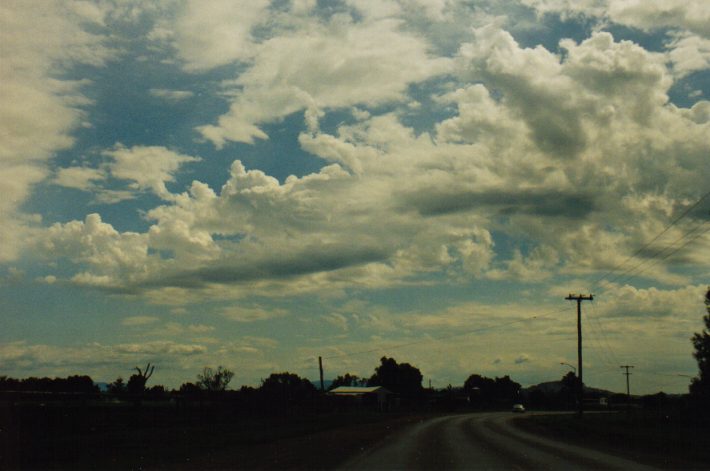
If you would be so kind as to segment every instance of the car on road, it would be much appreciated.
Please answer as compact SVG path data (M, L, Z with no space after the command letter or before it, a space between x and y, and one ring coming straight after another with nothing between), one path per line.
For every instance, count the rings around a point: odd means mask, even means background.
M521 413L525 412L525 407L521 404L514 404L512 408L512 412L517 413Z

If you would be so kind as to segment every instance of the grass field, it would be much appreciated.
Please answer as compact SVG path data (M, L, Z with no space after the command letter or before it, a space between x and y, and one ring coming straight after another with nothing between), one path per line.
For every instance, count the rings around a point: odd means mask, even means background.
M298 469L331 468L381 442L401 429L432 415L415 413L383 414L361 410L335 413L305 413L259 417L230 413L222 407L177 409L166 405L144 405L138 408L128 404L103 404L71 407L35 405L18 408L9 419L6 410L0 417L0 469ZM582 420L571 414L521 416L515 419L518 426L531 432L568 442L594 447L642 462L669 469L710 469L710 422L688 413L667 414L640 410L586 414Z
M97 427L83 425L66 414L68 409L62 408L57 416L44 413L42 422L33 424L27 421L28 413L20 429L0 429L1 444L0 469L282 469L296 469L333 468L343 461L379 442L398 430L421 419L421 414L382 414L364 411L342 413L259 418L253 417L242 417L219 420L180 422L163 419L131 425L130 420L104 423Z
M710 469L710 421L688 414L668 414L638 410L611 413L587 413L581 420L575 415L539 415L518 419L515 424L526 430L571 443L597 448L634 459L640 462L668 469Z

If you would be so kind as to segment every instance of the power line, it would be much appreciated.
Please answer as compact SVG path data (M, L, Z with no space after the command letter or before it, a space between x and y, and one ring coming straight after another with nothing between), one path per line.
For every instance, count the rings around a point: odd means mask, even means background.
M594 281L593 282L591 287L592 289L598 286L600 282L616 271L643 251L667 232L671 228L698 206L710 195L710 190L703 195L692 205L687 208L661 231L654 237L621 262L612 268Z
M587 317L592 319L592 324L593 326L595 321L598 328L602 335L602 339L604 343L609 354L611 360L610 365L615 365L619 363L618 359L608 340L605 330L602 325L597 315L596 311L596 307L594 302L591 303L594 315L590 316L588 311L584 313Z
M624 283L635 277L645 272L650 268L667 259L686 247L701 237L710 230L709 228L702 232L701 232L688 240L683 244L679 246L667 253L663 257L652 260L649 259L636 267L641 266L647 263L651 263L647 267L634 274L630 274L622 279L619 283ZM675 240L672 244L684 239L690 234L690 232ZM674 248L671 246L658 253L657 255L664 252L670 248ZM709 222L707 221L702 224L699 227L703 226ZM616 280L610 282L617 281Z
M630 279L639 274L644 272L649 268L666 259L702 236L707 230L699 233L695 235L684 244L673 250L675 244L687 238L695 233L708 223L709 221L704 221L704 222L697 224L694 228L684 233L673 241L668 245L654 252L647 258L609 280L607 281L612 284L622 278L624 281ZM637 269L650 263L651 265L645 269L640 271L634 275L633 272ZM659 258L654 258L670 250L672 251Z
M697 224L691 229L681 235L668 245L660 250L655 251L650 257L654 257L663 254L662 258L648 258L619 274L608 282L612 283L620 279L620 283L624 283L641 274L662 261L667 259L686 247L709 231L707 230L698 233L709 221L707 221ZM702 198L677 218L659 234L637 251L630 257L625 260L625 262L645 249L652 243L657 240L685 215L686 215L706 197L710 194L710 192L705 194ZM595 316L586 316L596 322L604 342L613 362L618 363L616 356L608 341L605 331L596 315L594 303L592 303L592 307L595 312ZM676 243L688 238L690 237L686 242L679 246L675 247ZM610 271L602 277L595 281L595 284L612 272ZM645 265L647 266L634 274L633 272ZM608 359L602 358L603 362L608 363ZM592 323L592 328L594 328L594 323Z
M566 307L558 310L511 321L493 326L482 327L462 332L420 340L365 350L350 352L323 357L323 359L330 359L361 355L370 353L390 351L414 345L439 341L448 339L501 328L516 324L525 322L536 319L548 318L567 309Z
M614 366L615 368L616 363L613 363L613 358L607 349L604 348L601 341L601 336L594 333L595 328L593 322L588 324L592 327L590 331L588 331L588 336L590 341L589 346L597 353L597 357L603 365L609 367ZM587 318L588 322L591 318L586 313L582 314Z
M683 374L677 373L673 374L667 373L659 373L651 371L637 371L637 373L644 375L649 375L665 377L671 377L678 378L679 381L681 378L685 378L687 380L696 377L690 374Z

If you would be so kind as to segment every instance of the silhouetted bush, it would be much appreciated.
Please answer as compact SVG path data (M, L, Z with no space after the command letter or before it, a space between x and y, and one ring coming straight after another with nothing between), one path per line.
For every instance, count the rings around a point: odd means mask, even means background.
M261 399L271 402L275 406L285 406L302 404L307 401L311 401L315 397L317 390L309 380L288 372L272 373L267 379L263 380L258 392Z
M392 392L400 394L403 398L414 398L421 397L423 392L422 381L423 377L419 369L407 363L398 364L394 358L382 357L379 366L375 368L375 372L367 382L368 386L382 386Z
M492 379L477 374L473 374L464 382L464 390L467 395L472 406L485 408L490 407L507 407L514 402L521 400L519 395L521 388L520 384L511 380L509 376Z

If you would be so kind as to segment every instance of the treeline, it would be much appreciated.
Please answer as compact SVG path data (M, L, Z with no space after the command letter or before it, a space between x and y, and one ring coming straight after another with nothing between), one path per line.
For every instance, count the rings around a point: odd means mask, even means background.
M7 392L34 392L57 393L96 394L100 392L99 388L93 381L90 376L82 375L83 376L75 375L64 378L32 377L24 379L17 379L4 376L0 376L0 391Z
M331 384L330 389L334 389L340 386L381 386L396 394L406 397L419 397L424 391L422 384L423 377L419 369L408 363L398 363L394 358L382 357L380 361L380 365L376 367L374 373L368 378L363 378L347 373L343 375L336 377Z
M258 387L242 386L237 389L229 389L229 385L234 376L233 372L222 366L215 368L205 367L193 382L186 382L171 391L161 385L148 385L155 369L150 363L143 368L135 367L135 373L126 381L121 377L108 384L102 392L89 376L72 376L65 378L29 378L21 380L0 376L0 391L44 393L72 393L90 395L98 399L109 398L114 401L161 401L174 400L185 404L208 401L221 403L230 402L238 409L267 414L277 410L300 409L334 405L338 400L325 394L309 380L289 372L271 373ZM390 391L398 407L421 409L440 406L447 409L471 406L477 408L508 408L514 402L518 402L521 386L507 376L493 379L471 374L462 388L448 388L441 390L425 389L422 384L423 376L418 368L408 363L399 363L393 358L383 357L371 376L365 378L349 373L341 374L330 383L329 390L342 386L381 386Z
M126 382L120 377L108 384L105 391L101 391L89 376L77 375L61 378L37 378L15 379L0 375L0 392L35 393L81 395L128 402L176 400L184 404L207 401L223 403L230 402L240 410L268 414L275 411L306 409L334 404L334 400L325 395L309 380L289 372L271 373L258 387L242 386L237 389L229 389L229 385L234 376L233 372L221 366L215 368L205 367L193 382L186 382L171 391L161 385L147 385L155 369L150 363L144 368L134 367L135 372ZM513 403L523 403L526 407L536 409L575 409L576 403L577 377L570 372L559 380L524 389L508 376L490 378L477 374L470 375L461 386L438 389L425 389L422 384L423 376L418 368L408 363L399 363L393 358L383 357L371 376L363 377L348 373L337 376L330 384L329 390L342 386L381 386L392 392L398 405L417 409L444 410L457 410L470 409L481 410L508 409ZM625 395L589 389L585 393L585 401L595 401L602 405L601 398L606 397L609 405L624 404L628 401ZM661 394L637 399L637 403L646 407L667 404L672 400Z

